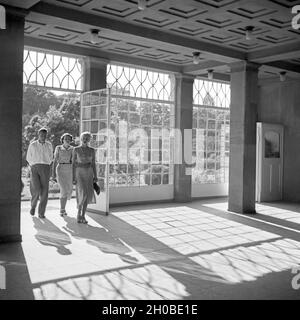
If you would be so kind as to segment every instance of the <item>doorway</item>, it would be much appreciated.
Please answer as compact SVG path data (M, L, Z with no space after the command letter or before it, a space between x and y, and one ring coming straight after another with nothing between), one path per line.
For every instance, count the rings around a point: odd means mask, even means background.
M257 156L256 189L256 198L257 202L270 202L281 201L283 198L283 166L284 156L283 152L284 148L284 127L281 125L261 123L257 123Z

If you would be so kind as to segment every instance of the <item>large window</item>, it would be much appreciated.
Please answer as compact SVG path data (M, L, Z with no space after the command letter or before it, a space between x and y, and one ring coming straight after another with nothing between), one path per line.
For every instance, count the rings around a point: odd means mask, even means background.
M24 184L24 188L22 194L22 199L27 201L30 197L30 174L26 160L26 155L30 142L36 138L39 128L46 126L49 131L48 137L54 148L60 143L60 138L63 133L68 132L76 138L76 144L79 139L80 113L80 95L82 88L83 71L80 57L62 55L47 51L24 48L23 75L23 108L22 131L22 180ZM59 187L57 183L51 182L49 192L49 198L57 198L59 194Z
M173 149L171 141L170 132L174 127L174 101L173 97L171 75L162 73L128 67L113 65L109 65L107 69L107 82L112 94L111 113L111 128L115 135L115 141L111 141L110 146L111 152L110 163L110 185L115 187L160 185L173 184Z
M230 144L229 140L230 120L230 85L225 83L196 79L194 83L194 99L193 122L193 162L196 164L193 170L192 176L194 184L212 184L227 183L229 175L229 150Z

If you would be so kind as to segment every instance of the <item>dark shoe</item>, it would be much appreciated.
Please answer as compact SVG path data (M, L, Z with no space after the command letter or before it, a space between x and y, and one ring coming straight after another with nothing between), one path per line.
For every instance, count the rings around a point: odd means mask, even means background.
M35 209L33 208L31 208L30 213L31 216L34 216L35 214Z
M43 215L39 214L39 218L41 219L45 219L46 218L45 215Z
M82 219L82 223L84 224L88 224L88 222L85 218L84 216Z
M77 221L78 223L82 223L82 221L81 208L78 208L77 217Z
M62 217L67 216L66 210L62 209L60 211L60 216Z
M77 221L78 223L82 223L82 217L79 212L77 216Z

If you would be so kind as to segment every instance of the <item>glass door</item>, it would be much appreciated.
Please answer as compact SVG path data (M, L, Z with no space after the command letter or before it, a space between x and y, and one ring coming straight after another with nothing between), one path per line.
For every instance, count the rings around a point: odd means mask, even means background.
M103 89L84 93L81 95L81 124L80 129L81 133L87 131L91 133L92 135L91 147L96 148L96 164L98 179L98 183L101 190L99 197L95 192L96 200L96 204L90 204L88 207L88 211L96 213L103 213L108 215L109 211L109 182L108 178L109 158L109 145L110 111L111 100L110 89Z

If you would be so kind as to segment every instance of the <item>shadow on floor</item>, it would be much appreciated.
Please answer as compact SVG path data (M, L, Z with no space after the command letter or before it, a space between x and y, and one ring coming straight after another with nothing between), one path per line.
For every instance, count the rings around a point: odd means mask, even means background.
M69 235L60 229L47 219L39 219L33 216L34 227L37 231L35 237L42 245L46 246L55 247L58 253L62 255L72 255L71 251L65 247L71 243L71 239Z
M238 245L206 251L199 249L195 254L181 254L175 250L163 244L158 240L135 228L130 228L130 232L122 233L121 239L143 255L149 262L72 277L46 283L40 283L37 289L37 296L43 299L51 299L51 292L49 295L49 285L53 286L56 297L74 299L157 299L286 299L298 299L298 293L292 289L290 284L292 277L291 273L288 269L289 255L296 260L295 251L297 247L295 243L290 243L278 235L273 239L261 241L248 241L247 245ZM92 232L86 232L85 226L77 225L75 219L67 218L69 228L73 229L73 236L88 237L99 242L107 242L107 236L100 233L107 232L105 228L92 227ZM115 227L120 230L128 228L128 223L113 217ZM92 214L89 216L102 225L110 222L106 218ZM107 250L107 244L101 249ZM282 256L278 256L276 248ZM77 288L86 288L81 291ZM290 250L294 251L293 255Z
M137 263L137 259L129 254L131 249L124 244L120 239L111 234L108 229L81 224L78 224L76 219L69 217L64 218L67 224L64 228L72 237L85 240L90 245L96 247L104 253L109 254L117 254L124 262L128 263L133 264Z
M290 204L279 202L274 203L263 203L259 204L259 208L258 212L261 219L267 221L272 222L276 224L281 224L287 227L287 228L291 228L296 229L300 231L300 207L299 203L290 203ZM272 214L267 212L273 209Z
M132 206L125 209L113 209L112 212L129 212L122 220L117 217L110 221L97 215L91 215L93 219L108 228L123 230L128 229L122 235L122 240L144 255L147 259L158 266L182 284L184 284L192 299L231 299L299 299L298 292L292 289L291 283L292 277L292 268L300 264L300 236L297 230L287 230L283 224L276 226L272 225L272 218L269 218L270 223L265 224L262 215L255 215L256 220L252 220L252 216L236 216L220 210L205 206L208 204L223 203L224 199L213 199L205 201L199 201L183 207L199 210L199 217L201 213L224 219L220 223L228 222L225 226L219 229L216 222L215 229L210 232L218 231L219 246L211 250L205 250L200 244L195 252L191 254L181 254L176 251L176 245L171 246L159 245L160 238L151 237L133 224L129 233L126 218L131 225L130 214L135 211L144 210L151 210L174 208L176 204L166 205ZM247 229L238 235L234 235L235 240L243 239L243 242L228 246L224 243L232 237L223 237L220 233L227 229L233 221L231 228L240 227ZM243 238L248 231L249 238ZM191 248L187 245L187 251Z
M274 216L268 213L268 209L290 210L293 215L300 218L300 213L299 204L295 203L283 203L279 202L273 203L267 203L257 204L257 207L261 206L257 214L239 214L231 213L218 209L217 205L225 203L224 199L210 199L203 201L196 201L189 205L189 207L198 209L203 210L208 213L216 214L230 220L239 222L244 223L250 226L257 227L259 223L259 228L265 231L276 233L281 236L289 237L298 241L299 239L300 228L300 224L279 216ZM264 206L264 210L260 209Z
M55 233L57 228L46 221L36 221L36 229L42 231L37 239L44 245L59 247L67 245L65 234L83 240L105 253L118 255L130 265L119 268L113 268L98 272L79 274L75 276L57 279L46 282L35 284L35 297L42 299L56 298L61 299L141 299L145 300L158 299L299 299L299 292L292 289L291 283L293 276L290 268L300 263L300 237L299 233L266 223L257 219L253 220L246 216L234 215L205 205L209 204L221 203L225 200L198 201L188 205L165 204L161 205L135 206L112 210L112 215L106 217L94 214L88 214L99 226L93 226L78 224L75 218L66 217L65 232L59 230L58 234L65 240L61 242L53 241L53 237L45 237L45 232ZM198 224L200 230L195 232L202 236L210 232L216 237L187 242L184 238L179 245L167 245L161 237L148 234L133 223L129 215L139 210L149 210L148 215L157 214L154 209L159 209L161 216L165 216L169 209L178 207L178 215L187 214L187 219L182 221L183 226L174 225L173 230L181 229L188 222L190 228ZM145 263L137 263L136 259L130 255L130 246L149 261ZM228 228L232 232L241 227L240 233L229 236L222 235ZM189 209L193 209L195 216L199 215L200 221L189 219ZM124 212L123 220L113 213ZM209 250L203 246L209 244L216 245ZM200 229L204 225L211 225L211 229ZM225 243L230 239L237 241L230 245ZM197 247L193 252L189 252L191 246ZM185 247L179 251L180 245ZM191 235L188 230L185 235ZM245 238L247 233L249 238Z

